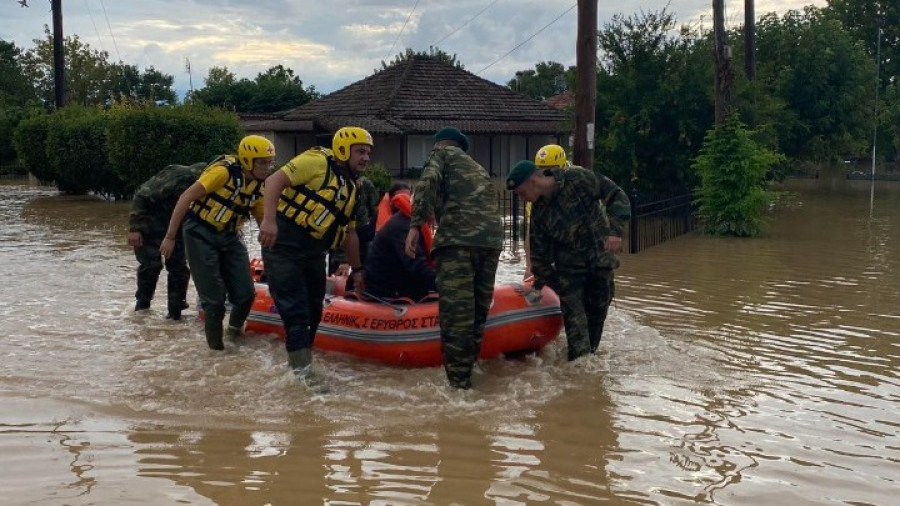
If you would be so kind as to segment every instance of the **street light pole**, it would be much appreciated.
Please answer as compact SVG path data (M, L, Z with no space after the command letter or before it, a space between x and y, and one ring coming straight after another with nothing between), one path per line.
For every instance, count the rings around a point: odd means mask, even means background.
M876 151L878 123L879 103L880 79L880 74L881 58L880 54L881 46L881 25L882 19L879 12L876 19L877 39L876 63L875 98L873 138L871 177L873 183L875 178Z

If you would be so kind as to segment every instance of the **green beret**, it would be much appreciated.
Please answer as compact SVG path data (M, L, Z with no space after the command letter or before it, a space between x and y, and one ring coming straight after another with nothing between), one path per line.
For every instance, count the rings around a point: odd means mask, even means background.
M469 140L460 130L450 127L446 127L439 130L434 136L434 141L437 142L443 140L452 140L458 143L462 150L467 152L469 148Z
M529 160L521 160L515 164L508 175L506 183L509 190L514 190L528 179L537 169L535 163Z

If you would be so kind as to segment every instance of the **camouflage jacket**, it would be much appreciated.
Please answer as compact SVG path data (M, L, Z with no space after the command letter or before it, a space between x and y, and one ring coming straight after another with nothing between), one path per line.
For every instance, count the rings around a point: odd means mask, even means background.
M371 225L373 228L377 217L377 211L381 196L372 181L364 176L360 176L357 180L358 191L357 202L355 212L355 218L357 230Z
M358 189L356 206L354 211L356 226L356 231L360 241L367 243L371 241L374 237L374 227L377 216L377 209L380 199L377 189L369 179L363 176L359 176L356 180ZM330 249L332 257L332 261L338 264L348 262L346 253L342 247ZM365 255L361 250L361 260Z
M456 147L433 148L423 169L422 176L415 186L411 224L420 226L433 216L436 221L437 229L432 248L433 251L449 246L468 246L489 248L498 250L502 249L503 231L499 203L494 184L486 170L460 149Z
M609 235L621 235L625 222L630 216L630 203L622 190L609 179L580 167L571 167L564 170L552 169L551 173L556 179L556 186L551 196L539 198L533 205L531 227L529 232L532 270L539 284L553 284L558 272L570 269L593 268L616 269L620 263L615 255L606 251L604 239ZM611 220L603 201L610 201L610 209L617 213Z
M183 192L197 180L199 175L207 165L204 161L190 166L176 165L169 165L143 184L134 194L129 215L129 231L135 231L144 234L155 234L164 235L167 229L171 215L177 201Z

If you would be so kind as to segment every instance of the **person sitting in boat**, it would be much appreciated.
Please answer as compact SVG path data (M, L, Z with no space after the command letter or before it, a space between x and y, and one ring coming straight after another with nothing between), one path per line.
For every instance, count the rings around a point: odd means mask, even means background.
M392 205L391 200L396 194L400 193L411 194L411 189L410 185L404 182L395 182L390 188L388 192L384 195L379 203L377 211L377 217L375 229L376 233L382 228L393 215L396 210Z
M366 294L380 298L395 298L404 297L418 301L436 290L435 272L429 260L432 238L432 234L424 226L417 245L415 258L410 258L405 252L405 241L410 227L411 199L409 193L400 191L395 194L391 200L391 205L395 212L377 233L371 245L367 262L365 266Z

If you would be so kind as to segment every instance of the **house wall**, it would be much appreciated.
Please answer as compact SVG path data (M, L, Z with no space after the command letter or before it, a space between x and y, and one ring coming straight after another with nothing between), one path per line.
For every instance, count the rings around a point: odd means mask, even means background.
M565 139L558 139L554 136L548 135L525 136L521 135L471 135L469 154L495 177L504 179L514 163L522 159L533 159L536 152L543 145L562 142L565 148ZM373 141L376 145L370 162L383 164L393 176L399 175L404 164L403 171L422 167L434 143L432 135L406 135L406 157L402 157L404 137L400 136L375 135ZM279 167L298 154L316 144L316 136L310 133L278 132L252 132L264 136L272 140L276 148L276 162Z
M401 165L402 151L402 137L397 135L389 136L375 135L373 137L374 147L370 161L371 164L380 163L392 174L399 174L399 170Z
M524 136L520 135L500 135L493 138L493 150L489 157L485 157L489 160L490 167L486 166L492 175L501 179L505 178L514 164L523 159L533 160L537 150L544 145L558 142L555 136L547 135Z
M470 145L469 154L479 163L486 168L493 177L504 178L513 164L524 158L533 159L534 155L538 148L544 145L558 142L554 136L544 135L531 136L513 135L469 135ZM434 143L432 135L408 135L407 140L407 158L406 169L413 168L421 168ZM399 173L394 167L400 166L390 166L392 173Z

